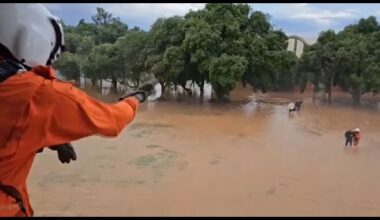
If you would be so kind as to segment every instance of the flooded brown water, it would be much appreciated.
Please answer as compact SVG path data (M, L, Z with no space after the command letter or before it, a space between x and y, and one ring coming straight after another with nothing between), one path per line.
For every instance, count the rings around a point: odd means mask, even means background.
M55 151L47 151L37 156L29 178L29 186L31 201L37 216L376 216L380 215L380 138L380 117L378 111L347 107L316 105L307 100L300 113L289 116L286 105L275 105L203 104L180 102L161 102L145 104L141 107L135 120L116 138L89 137L73 143L78 155L78 160L67 165L62 165L58 160ZM363 131L360 146L357 150L344 147L344 130L358 126Z

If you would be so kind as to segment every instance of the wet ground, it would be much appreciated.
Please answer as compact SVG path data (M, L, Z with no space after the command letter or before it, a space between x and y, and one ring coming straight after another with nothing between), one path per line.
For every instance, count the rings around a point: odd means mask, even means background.
M376 216L380 215L380 135L380 117L378 111L364 108L317 105L307 100L300 112L289 116L286 105L246 104L203 104L180 102L161 102L145 104L140 108L135 121L116 138L89 137L73 143L78 155L78 160L68 165L60 163L54 151L47 151L37 156L29 178L30 197L37 216ZM359 149L344 148L344 130L358 126L363 131Z

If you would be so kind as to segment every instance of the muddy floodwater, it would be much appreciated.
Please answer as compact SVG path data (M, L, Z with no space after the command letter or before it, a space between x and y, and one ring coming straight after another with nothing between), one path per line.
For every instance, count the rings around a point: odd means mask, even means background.
M286 105L250 104L204 104L168 101L145 104L140 108L135 120L116 138L91 137L73 142L79 159L65 166L59 162L55 151L46 150L37 156L28 180L31 200L36 216L380 216L380 111L371 109L342 106L330 106L314 104L306 100L301 112L289 115ZM362 138L358 149L344 148L344 131L358 126L362 132Z

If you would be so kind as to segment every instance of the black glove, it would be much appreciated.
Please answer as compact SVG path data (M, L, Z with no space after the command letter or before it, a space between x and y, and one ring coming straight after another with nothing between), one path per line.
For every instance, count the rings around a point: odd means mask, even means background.
M146 100L147 97L155 93L155 88L154 90L155 85L159 82L156 80L152 80L139 86L137 91L132 92L128 93L124 96L119 99L119 101L129 97L134 96L142 103Z
M63 163L70 163L71 160L74 160L74 162L77 158L76 153L73 147L70 143L66 143L66 144L57 145L49 147L52 150L56 150L58 154L58 157L62 164Z
M122 97L118 99L120 100L118 101L120 101L129 97L135 96L139 101L141 103L145 102L147 95L145 92L146 91L138 90L133 92L128 93Z
M139 87L139 90L145 91L146 95L149 96L155 93L155 88L154 90L155 85L159 82L156 80L152 80L148 82L143 84Z

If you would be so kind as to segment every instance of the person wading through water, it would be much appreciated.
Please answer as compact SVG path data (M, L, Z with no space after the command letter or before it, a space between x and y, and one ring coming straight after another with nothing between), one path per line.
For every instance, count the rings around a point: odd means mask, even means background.
M353 139L354 143L354 146L358 146L361 136L361 133L359 128L355 128L357 129L354 129L354 141Z
M297 111L298 113L301 109L301 107L303 103L303 101L296 101L295 103L293 102L289 103L288 107L289 113L290 115L290 113L295 112Z
M355 129L348 130L345 132L345 136L346 140L345 146L348 146L349 143L349 147L350 145L351 147L353 142L356 147L359 143L361 135L360 134L360 130L359 128L355 128Z
M345 133L345 140L346 138L345 146L352 146L352 141L354 137L354 132L351 130L347 130Z
M46 147L57 151L61 163L68 163L76 158L74 148L70 145L71 141L97 134L109 137L115 137L134 119L138 107L154 90L153 82L145 84L136 91L127 94L114 104L107 104L96 100L67 82L57 80L55 71L51 65L59 56L64 47L64 36L62 27L58 18L54 17L42 4L2 4L0 6L0 131L0 216L33 216L33 211L29 199L26 181L36 154Z

